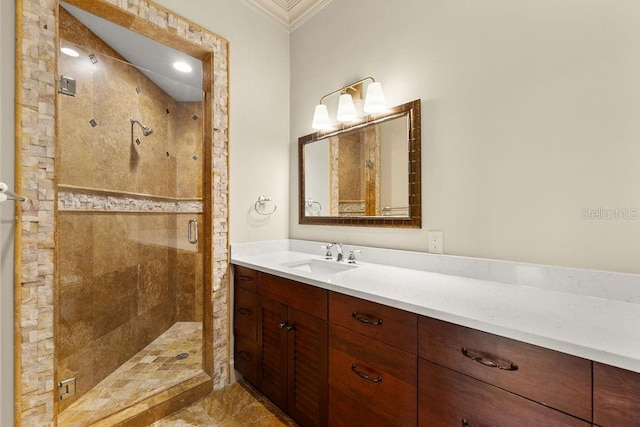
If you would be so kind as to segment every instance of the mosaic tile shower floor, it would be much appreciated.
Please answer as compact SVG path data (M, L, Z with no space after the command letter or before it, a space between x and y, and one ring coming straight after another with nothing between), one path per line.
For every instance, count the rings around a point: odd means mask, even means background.
M146 398L169 388L202 371L202 322L177 322L150 344L126 362L92 389L59 414L59 426L72 427L86 426ZM188 353L188 358L176 359L177 354Z

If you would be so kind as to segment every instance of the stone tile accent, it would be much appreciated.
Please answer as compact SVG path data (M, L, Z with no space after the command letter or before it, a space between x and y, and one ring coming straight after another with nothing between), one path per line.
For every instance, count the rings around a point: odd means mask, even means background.
M202 201L196 200L178 200L167 198L152 198L141 195L125 194L105 194L99 190L75 191L68 191L60 190L58 193L58 211L110 211L133 212L158 212L169 213L173 212L188 213L200 213L204 210Z
M17 174L16 191L28 197L28 201L17 205L18 230L16 237L18 282L16 286L16 320L18 331L16 346L16 369L19 380L16 386L16 423L25 426L53 426L55 417L54 372L54 240L56 193L55 189L56 117L57 24L56 17L58 2L54 0L18 0L16 4L17 16L17 46L16 117L20 127L16 129L17 142L16 165ZM222 388L228 381L228 232L228 42L212 33L146 0L102 0L172 33L176 37L196 43L213 52L214 73L213 110L205 113L213 117L213 213L213 294L209 297L213 300L214 350L214 388Z

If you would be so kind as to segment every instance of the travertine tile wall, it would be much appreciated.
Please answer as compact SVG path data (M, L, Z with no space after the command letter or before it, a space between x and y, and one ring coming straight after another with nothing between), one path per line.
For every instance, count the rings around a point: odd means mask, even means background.
M54 216L55 188L56 118L57 0L18 0L16 4L17 16L17 51L16 114L19 125L16 130L18 143L16 152L17 190L30 199L18 208L19 230L16 237L17 261L16 319L17 325L16 358L16 422L22 425L50 426L54 424L54 327L53 322L54 300ZM142 0L104 0L116 7L154 24L158 30L200 45L213 53L213 110L202 113L212 117L214 130L212 143L213 249L212 294L204 298L211 298L213 306L214 387L220 387L226 383L228 376L228 249L227 229L228 207L228 163L227 159L228 45L225 40L149 2ZM142 193L153 193L153 182L138 182ZM167 183L175 183L175 177L167 177ZM151 163L155 168L159 159Z
M176 321L176 289L173 285L177 252L168 246L142 244L137 241L137 235L146 230L161 230L175 227L175 215L132 214L69 212L62 212L59 216L60 285L56 327L59 335L56 365L60 379L76 377L76 395L61 402L61 410L71 404L163 332Z

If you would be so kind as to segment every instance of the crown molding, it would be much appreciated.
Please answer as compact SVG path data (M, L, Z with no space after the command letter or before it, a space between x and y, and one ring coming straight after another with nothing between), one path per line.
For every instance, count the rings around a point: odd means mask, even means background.
M330 0L241 0L245 3L268 17L288 31L292 31L332 1Z

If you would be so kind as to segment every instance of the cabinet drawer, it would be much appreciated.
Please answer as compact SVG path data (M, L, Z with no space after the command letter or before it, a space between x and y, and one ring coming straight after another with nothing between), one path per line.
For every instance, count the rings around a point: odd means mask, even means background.
M409 312L353 297L333 292L329 292L329 318L331 322L396 347L413 354L417 354L417 315Z
M240 334L236 334L234 344L234 368L244 376L249 382L255 386L257 385L258 365L258 358L257 343L255 340Z
M503 390L424 360L419 359L419 426L465 426L474 427L478 426L505 427L519 426L564 427L568 426L587 427L591 424Z
M391 424L402 425L415 425L417 412L417 357L393 347L343 328L334 324L330 324L329 333L329 370L330 402L334 402L334 406L329 409L329 425L340 424L340 419L345 418L353 425L363 425L366 419L377 418ZM352 408L348 414L339 411L340 407L336 407L336 401L343 402L343 408ZM337 392L343 395L345 400L331 394Z
M592 416L591 393L591 365L590 361L551 350L421 316L419 320L419 356L423 358L549 406L590 421ZM486 365L494 362L508 369L513 364L517 365L516 370L504 370ZM471 360L474 356L479 360ZM467 354L463 354L463 348Z
M640 422L640 374L614 367L594 362L593 370L594 423L603 427L614 426L618 427L627 426L638 426Z
M327 291L323 289L279 277L260 272L258 275L258 291L259 295L268 298L312 315L323 320L327 320L327 309L328 303Z
M257 292L257 271L245 267L234 265L234 285L246 289L253 292Z
M234 333L241 333L247 337L257 341L257 327L258 299L257 294L235 286L234 303Z

